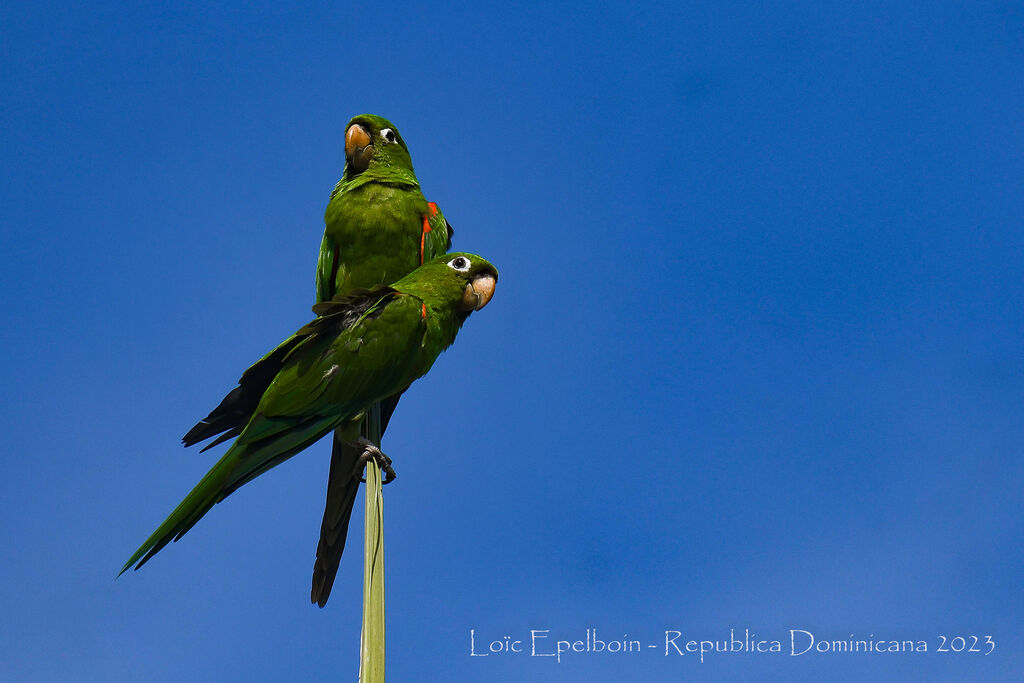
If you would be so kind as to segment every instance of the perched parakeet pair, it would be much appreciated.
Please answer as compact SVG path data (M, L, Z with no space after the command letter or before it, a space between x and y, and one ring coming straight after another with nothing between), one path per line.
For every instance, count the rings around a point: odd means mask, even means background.
M429 369L439 353L449 346L469 313L483 307L492 296L498 272L485 260L472 254L452 254L437 259L450 247L452 229L435 205L425 200L413 171L408 149L395 127L382 117L363 115L350 120L345 137L346 164L344 174L331 195L325 217L326 226L317 268L317 318L246 371L235 389L182 439L187 446L221 434L204 450L238 435L235 444L123 567L140 566L171 540L177 540L215 504L241 485L335 430L326 504L314 569L311 600L324 607L337 572L365 458L387 458L366 437L365 416L373 413L384 431L402 392Z

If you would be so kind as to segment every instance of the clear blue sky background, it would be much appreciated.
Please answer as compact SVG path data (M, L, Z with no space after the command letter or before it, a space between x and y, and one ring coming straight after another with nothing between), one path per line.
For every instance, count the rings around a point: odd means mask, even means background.
M307 604L330 452L323 442L239 491L142 570L113 581L119 566L218 457L181 449L178 438L231 388L244 368L308 319L325 201L342 170L344 123L368 111L391 117L409 144L423 188L456 226L456 248L484 254L502 270L496 297L401 404L385 443L401 476L386 492L389 672L394 680L1005 680L1024 669L1022 578L1024 214L1024 12L1019 3L778 3L473 5L389 4L127 6L14 2L0 9L0 184L3 418L0 673L8 680L355 680L361 603L361 510L327 610ZM696 639L727 639L731 627L787 642L790 628L827 638L926 639L928 654L738 654L663 656L666 628ZM471 628L482 642L551 628L551 639L582 639L586 629L661 645L633 655L469 657ZM940 636L993 636L993 655L935 653Z

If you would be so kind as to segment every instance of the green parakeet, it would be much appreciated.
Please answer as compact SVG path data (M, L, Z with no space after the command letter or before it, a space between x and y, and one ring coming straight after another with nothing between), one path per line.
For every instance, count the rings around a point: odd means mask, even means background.
M292 456L347 422L351 423L376 402L401 392L429 370L439 354L454 342L456 334L471 312L485 307L494 292L498 272L489 262L476 255L460 253L433 259L390 286L380 285L336 297L313 306L317 317L243 373L238 386L186 437L201 441L226 431L218 442L237 433L238 439L160 526L125 563L121 574L134 564L137 569L172 540L178 540L215 505L240 486ZM358 478L363 463L356 462L351 474Z
M395 126L380 116L363 115L355 117L347 124L345 138L346 164L343 176L332 193L325 214L325 231L319 255L316 280L317 302L354 290L392 282L411 272L421 264L445 253L451 244L452 229L434 203L427 202L416 178L407 146ZM311 600L323 607L327 602L345 545L349 523L360 480L351 473L362 454L361 445L343 436L342 432L361 428L357 425L342 425L333 446L326 503L313 573ZM398 402L400 393L385 398L369 411L379 422L382 435Z
M445 253L450 246L452 230L435 204L427 202L420 189L406 145L394 125L380 116L363 115L352 118L347 127L345 138L346 164L343 176L332 192L325 214L325 231L319 254L316 283L317 302L329 300L338 293L394 282L425 262Z

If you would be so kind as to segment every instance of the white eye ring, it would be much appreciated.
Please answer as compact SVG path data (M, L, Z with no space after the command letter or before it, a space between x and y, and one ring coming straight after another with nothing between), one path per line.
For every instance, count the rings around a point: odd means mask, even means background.
M389 128L385 128L380 131L380 135L385 144L388 144L397 142L397 137L393 130Z
M470 260L462 256L458 256L449 261L447 265L459 272L467 272L471 266Z

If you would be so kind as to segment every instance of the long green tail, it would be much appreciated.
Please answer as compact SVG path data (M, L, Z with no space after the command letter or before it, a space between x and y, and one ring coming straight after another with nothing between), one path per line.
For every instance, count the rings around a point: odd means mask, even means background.
M177 541L188 531L215 505L239 487L311 445L333 429L341 421L338 417L326 418L318 416L306 420L272 436L253 443L236 442L212 468L148 539L138 549L119 571L119 576L134 565L137 570L172 540Z

